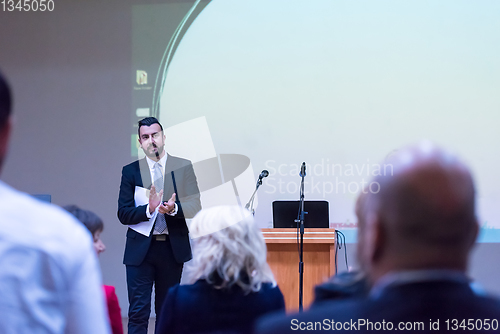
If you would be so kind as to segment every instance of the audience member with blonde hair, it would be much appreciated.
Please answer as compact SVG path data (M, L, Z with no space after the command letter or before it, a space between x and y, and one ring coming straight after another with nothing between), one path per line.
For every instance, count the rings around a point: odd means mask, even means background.
M252 333L254 319L271 311L284 310L284 301L282 293L277 286L272 273L266 261L267 251L260 229L255 225L253 217L249 211L238 206L219 206L200 211L191 222L190 231L194 238L193 247L193 261L186 266L186 272L190 285L177 285L170 289L160 315L156 333L208 333L212 332L239 333Z

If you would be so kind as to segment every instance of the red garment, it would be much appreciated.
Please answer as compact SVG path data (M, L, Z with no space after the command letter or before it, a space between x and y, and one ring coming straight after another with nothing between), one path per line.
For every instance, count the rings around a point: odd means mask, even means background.
M123 334L123 329L122 322L121 311L115 291L115 287L111 286L104 285L103 287L105 291L106 298L109 316L110 323L113 334Z

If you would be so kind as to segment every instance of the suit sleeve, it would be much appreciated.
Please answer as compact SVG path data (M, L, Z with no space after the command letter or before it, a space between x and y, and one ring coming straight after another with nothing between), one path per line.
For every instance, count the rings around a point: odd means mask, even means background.
M146 215L146 209L147 205L135 206L134 196L136 183L135 185L133 170L132 172L129 168L126 168L130 166L125 166L122 170L122 174L119 194L118 203L118 212L117 214L120 221L123 225L133 225L148 220L148 217Z
M184 177L182 180L182 185L178 184L177 186L180 193L177 202L179 209L177 216L185 218L193 218L197 212L201 210L201 206L199 190L197 181L192 164L189 164L182 169L184 169L183 173ZM179 190L182 189L182 192Z

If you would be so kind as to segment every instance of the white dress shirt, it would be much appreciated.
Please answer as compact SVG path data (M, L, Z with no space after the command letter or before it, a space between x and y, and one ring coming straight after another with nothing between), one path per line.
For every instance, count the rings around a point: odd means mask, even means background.
M0 181L0 334L30 334L45 333L49 334L70 333L76 334L85 333L97 334L110 332L100 271L91 235L85 227L67 212L53 205L42 202L14 189Z

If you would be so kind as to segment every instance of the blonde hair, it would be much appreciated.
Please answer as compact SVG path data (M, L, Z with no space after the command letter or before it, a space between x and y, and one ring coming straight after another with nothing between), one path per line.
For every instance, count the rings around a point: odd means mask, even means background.
M215 287L220 289L229 288L235 285L239 286L245 293L256 292L261 289L262 283L269 282L275 286L276 282L267 262L267 249L261 231L255 224L253 217L249 211L239 206L217 206L200 211L194 218L190 226L191 231L196 237L193 242L193 260L185 267L189 282L193 283L200 279L204 279Z

